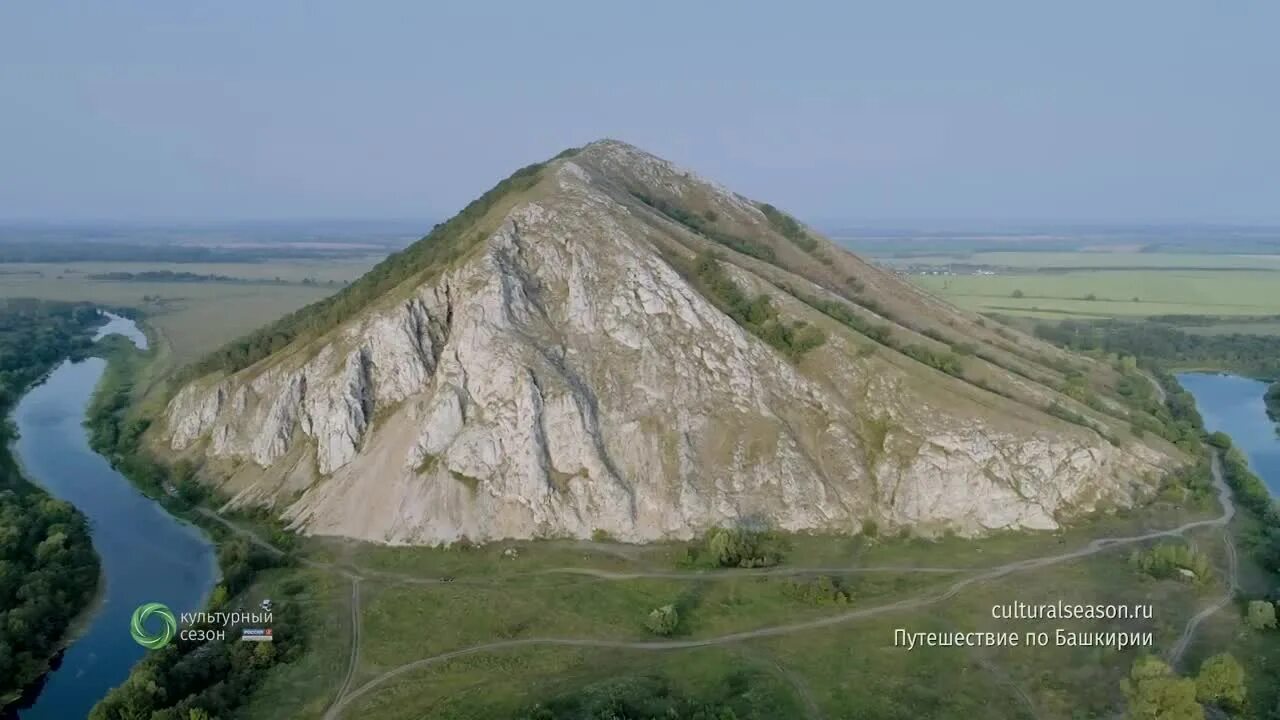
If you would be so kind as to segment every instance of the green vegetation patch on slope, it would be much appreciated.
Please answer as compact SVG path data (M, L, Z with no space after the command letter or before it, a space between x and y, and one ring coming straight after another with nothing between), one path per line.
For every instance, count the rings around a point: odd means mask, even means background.
M536 163L520 169L472 202L450 220L436 226L428 235L401 251L389 256L352 284L330 297L303 308L222 348L189 368L188 378L219 371L234 372L249 366L299 339L317 336L351 318L360 310L420 271L452 262L483 240L483 233L475 225L504 198L531 188L538 182L542 169L549 163ZM570 156L577 149L569 149L554 158Z
M787 286L785 290L806 304L852 329L917 361L956 377L963 378L963 362L956 353L947 351L936 351L922 345L903 342L896 340L889 326L868 321L839 301L822 299L807 295Z
M788 214L767 203L759 203L757 206L765 216L772 228L802 249L811 253L818 249L818 242L801 224Z
M19 397L64 357L82 358L93 344L89 332L101 319L92 307L79 304L11 300L0 302L0 415L5 417L0 423L0 707L10 701L47 670L50 657L57 652L73 619L86 607L98 584L99 562L92 548L86 518L71 505L56 499L24 479L9 449L17 430L6 416Z
M667 201L639 193L632 193L635 198L673 221L706 238L743 254L774 264L777 258L773 248L750 239L719 231L714 227L715 219L714 213L699 215Z
M825 334L818 328L801 321L789 322L783 320L767 295L761 294L751 298L729 277L714 254L704 253L697 258L694 271L698 281L722 310L743 327L791 359L799 359L807 352L825 343Z

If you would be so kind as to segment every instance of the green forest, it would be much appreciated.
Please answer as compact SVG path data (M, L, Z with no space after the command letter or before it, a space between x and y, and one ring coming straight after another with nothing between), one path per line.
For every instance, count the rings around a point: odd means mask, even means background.
M46 671L51 657L57 652L71 622L88 603L98 585L99 569L85 518L69 504L53 498L23 478L8 448L17 435L8 414L21 395L63 358L82 358L92 345L91 330L102 320L94 308L79 304L11 300L0 302L0 412L5 418L0 427L0 705L11 700Z
M1087 352L1096 351L1141 357L1176 369L1219 369L1271 380L1280 379L1280 336L1231 333L1211 335L1194 334L1181 329L1174 323L1155 319L1144 322L1117 320L1072 320L1038 323L1034 330L1038 337L1074 350Z

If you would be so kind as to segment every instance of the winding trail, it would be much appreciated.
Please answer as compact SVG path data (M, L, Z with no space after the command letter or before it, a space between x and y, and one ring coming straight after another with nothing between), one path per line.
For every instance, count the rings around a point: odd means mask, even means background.
M331 708L343 699L349 691L354 677L355 671L359 664L361 627L360 598L360 577L351 577L352 592L350 604L351 608L351 645L347 670L342 684L330 705Z
M1157 397L1161 405L1167 405L1167 392L1161 383L1152 375L1145 371L1140 371L1143 376L1150 382L1153 387Z
M808 621L778 625L699 639L658 641L626 641L555 637L527 638L484 643L431 656L407 663L376 676L357 688L341 695L325 715L325 720L336 720L351 703L388 681L410 672L458 658L487 652L532 646L552 646L645 651L663 651L709 647L824 628L900 611L926 607L952 598L970 586L981 585L1013 574L1048 567L1097 554L1110 549L1167 537L1177 537L1195 529L1207 527L1224 527L1234 516L1236 509L1230 490L1223 479L1218 460L1215 455L1213 480L1223 512L1215 518L1189 522L1175 528L1130 536L1098 538L1075 550L1059 554L1016 561L981 571L956 581L941 592L851 611ZM1225 600L1221 600L1192 618L1184 632L1184 649L1201 621L1230 601L1230 593ZM1230 583L1234 594L1234 571Z
M1177 642L1168 655L1170 666L1176 666L1181 660L1192 640L1196 631L1205 620L1231 603L1239 588L1239 567L1237 549L1229 531L1226 526L1234 514L1235 509L1233 504L1228 510L1224 505L1223 537L1227 558L1226 578L1228 587L1225 594L1200 611L1189 620ZM1219 453L1214 451L1211 458L1211 469L1215 485L1221 489L1226 487Z

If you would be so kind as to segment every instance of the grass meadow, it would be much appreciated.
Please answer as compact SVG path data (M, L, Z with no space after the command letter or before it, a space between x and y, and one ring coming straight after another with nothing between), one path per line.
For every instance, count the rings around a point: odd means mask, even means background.
M995 275L908 275L909 279L931 292L968 310L1048 318L1075 317L1139 317L1170 314L1243 317L1280 314L1280 269L1215 269L1172 266L1162 269L1141 268L1087 269L1028 270L1024 273L1009 265ZM1206 260L1223 260L1213 256Z

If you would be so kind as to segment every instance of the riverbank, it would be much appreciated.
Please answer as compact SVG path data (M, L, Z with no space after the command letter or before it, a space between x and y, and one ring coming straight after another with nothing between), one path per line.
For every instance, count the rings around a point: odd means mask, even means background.
M1209 431L1221 431L1230 437L1237 451L1243 453L1248 465L1262 480L1272 497L1280 498L1280 441L1266 403L1266 395L1271 387L1265 382L1237 375L1221 373L1184 372L1177 375L1178 382L1194 396L1197 408L1203 418L1203 425Z
M1276 642L1276 631L1247 626L1242 619L1249 602L1269 602L1280 583L1280 497L1280 445L1262 399L1268 384L1249 378L1217 372L1178 374L1177 381L1191 393L1202 416L1201 428L1221 453L1224 478L1232 488L1243 511L1229 527L1240 552L1239 590L1233 612L1222 612L1207 622L1209 639L1219 647L1228 647L1246 668L1249 680L1249 706L1258 711L1280 706L1280 642Z
M17 448L22 439L18 425L10 421L11 411L35 388L43 386L62 357L83 358L92 350L92 334L102 319L89 304L12 300L0 301L0 357L5 357L5 372L0 375L0 475L0 526L6 530L0 542L0 621L0 704L8 715L34 691L72 641L90 613L103 585L100 563L91 544L89 522L76 508L52 496L19 460Z
M286 600L272 614L273 643L240 643L237 628L209 628L225 630L225 639L194 641L177 638L164 653L147 654L123 683L106 694L95 707L94 718L130 717L143 704L153 712L174 708L184 717L188 708L198 707L217 717L227 716L249 699L252 689L265 680L272 665L299 659L308 634L303 621L305 603L287 603L308 585L296 579L290 556L267 552L228 530L211 508L220 504L213 491L196 480L196 468L185 462L167 463L151 455L143 439L156 409L149 391L164 379L154 375L153 359L132 350L127 343L109 341L102 346L109 361L85 413L90 445L135 489L176 520L200 528L216 549L215 563L220 579L198 608L213 611L235 608L255 608L266 597ZM173 687L166 685L177 664L201 679Z
M201 608L217 576L212 544L193 525L175 519L142 494L89 447L84 421L90 401L114 354L126 352L143 357L127 339L111 336L102 340L90 350L97 356L59 364L40 385L25 393L12 415L20 433L14 449L29 477L54 496L72 505L88 519L93 546L100 560L99 600L62 654L60 664L45 676L27 706L16 710L21 720L36 720L87 717L93 706L113 687L127 679L130 667L147 653L127 633L133 608L147 602L161 602L177 613ZM130 322L121 318L112 318L109 323Z

